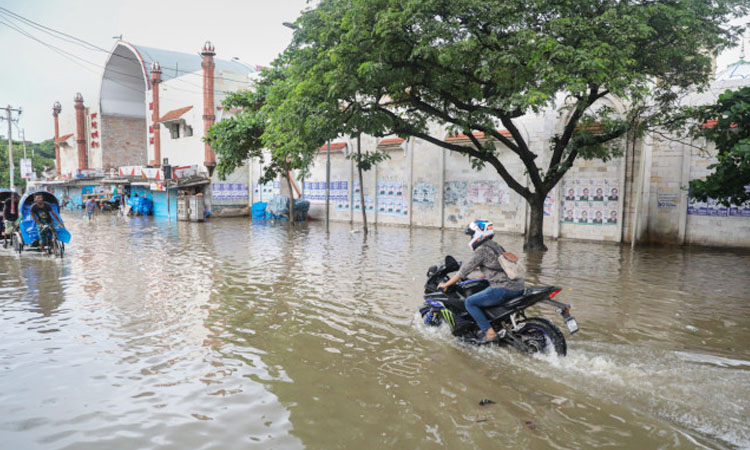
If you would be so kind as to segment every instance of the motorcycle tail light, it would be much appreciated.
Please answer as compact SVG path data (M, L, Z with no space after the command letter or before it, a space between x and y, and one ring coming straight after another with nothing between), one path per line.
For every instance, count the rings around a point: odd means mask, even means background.
M561 289L558 289L549 294L549 298L552 299L560 292L561 292Z

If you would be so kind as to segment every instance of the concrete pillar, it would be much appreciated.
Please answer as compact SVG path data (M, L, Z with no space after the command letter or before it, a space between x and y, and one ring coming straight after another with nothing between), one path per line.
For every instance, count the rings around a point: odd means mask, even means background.
M440 157L439 180L439 190L440 190L438 198L439 199L440 221L440 228L443 229L445 224L445 192L446 158L448 150L440 147L439 151L441 152Z
M154 160L151 164L155 167L161 167L162 161L160 147L160 126L159 122L160 117L159 108L159 85L161 82L161 77L162 71L158 62L154 61L151 66L152 96L152 116L154 144Z
M86 122L85 109L81 93L77 93L75 97L76 123L76 137L78 161L78 169L88 169L87 144Z
M60 149L57 141L59 138L59 121L58 117L61 111L61 105L59 101L56 101L53 105L54 129L55 130L54 137L54 141L56 164L56 174L60 176L61 172Z
M687 210L689 201L688 190L690 179L690 170L692 162L692 147L693 143L691 139L690 146L683 145L681 174L680 183L680 199L678 203L679 213L679 224L678 239L680 244L686 244L687 240Z
M204 127L204 136L207 136L208 131L215 121L214 94L214 73L215 65L214 60L215 52L215 48L210 41L206 41L202 49L201 54L203 61L201 65L203 69L203 97L204 111L203 115ZM208 143L204 143L204 165L207 169L210 177L216 165L216 159L213 151Z
M413 224L413 202L414 180L414 149L416 138L411 136L404 144L404 146L408 146L407 154L408 160L408 209L409 207L408 216L408 221L410 228Z

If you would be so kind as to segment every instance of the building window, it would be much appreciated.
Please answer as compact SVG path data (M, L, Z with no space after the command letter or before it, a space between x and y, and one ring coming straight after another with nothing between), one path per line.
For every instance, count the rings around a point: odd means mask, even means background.
M170 125L170 130L171 138L174 139L178 139L180 136L180 128L179 123L174 123Z
M185 128L184 133L185 137L189 137L193 135L193 130L192 126L186 125Z

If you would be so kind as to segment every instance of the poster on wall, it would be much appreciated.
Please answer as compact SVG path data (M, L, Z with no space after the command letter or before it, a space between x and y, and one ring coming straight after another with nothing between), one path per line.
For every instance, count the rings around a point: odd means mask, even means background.
M664 209L673 209L677 207L679 200L679 196L677 193L665 192L657 192L657 208Z
M276 196L280 195L280 181L275 181L260 185L254 182L254 194L259 198L261 202L268 202Z
M545 198L543 215L546 216L551 216L554 208L555 200L554 196L552 192L550 192Z
M619 194L617 186L617 180L606 178L577 178L563 180L561 191L563 196L562 207L561 223L568 224L591 225L617 225L617 211L619 207Z
M429 208L434 206L435 200L436 189L431 183L423 182L419 182L414 186L412 196L412 202L415 207Z
M353 190L352 205L354 210L360 211L362 210L361 197L361 190L360 185L358 180L353 181ZM373 198L368 195L368 190L366 187L364 190L365 207L365 211L374 211L374 203Z
M447 205L467 206L472 205L501 205L508 204L510 200L510 188L503 181L487 180L481 181L450 181L445 183L444 193L445 203Z
M377 210L379 215L402 216L408 215L408 198L404 194L404 183L396 181L389 181L379 180L376 187L377 197Z

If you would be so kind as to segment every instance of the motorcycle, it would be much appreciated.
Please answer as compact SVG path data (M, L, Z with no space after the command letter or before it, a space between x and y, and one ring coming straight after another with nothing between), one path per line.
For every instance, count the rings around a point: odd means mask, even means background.
M570 313L571 306L552 299L561 292L561 288L553 286L541 286L526 289L523 294L500 305L483 309L486 316L498 335L497 344L508 345L524 353L545 353L553 350L558 356L565 356L567 352L567 345L561 330L549 320L541 317L526 317L526 309L536 304L541 303L553 306L562 317L571 335L579 330L576 320ZM450 326L452 335L467 343L477 343L481 332L476 323L466 309L464 303L466 298L489 287L489 282L484 279L476 279L461 281L443 291L437 288L438 284L449 279L449 274L460 270L460 264L451 256L446 256L443 265L429 267L424 292L424 304L418 309L426 326L439 326L444 322Z

